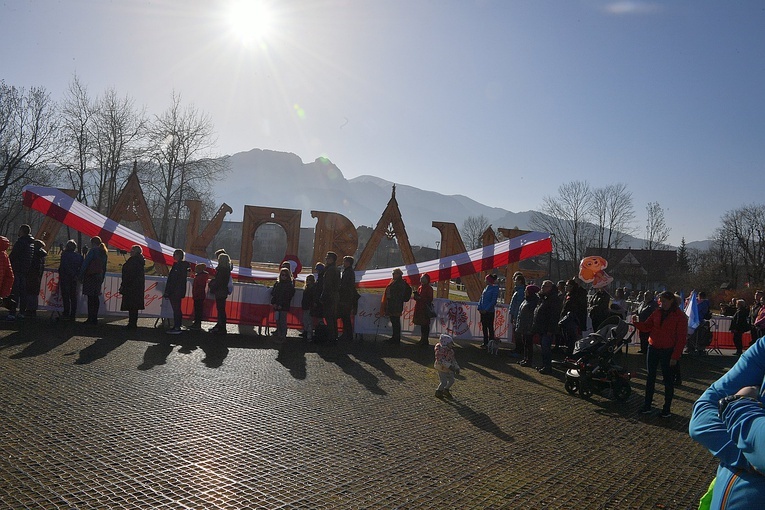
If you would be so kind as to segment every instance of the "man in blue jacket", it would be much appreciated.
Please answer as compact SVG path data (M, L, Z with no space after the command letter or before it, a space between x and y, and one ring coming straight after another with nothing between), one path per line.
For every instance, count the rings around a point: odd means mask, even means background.
M497 276L492 274L487 274L485 278L486 284L479 301L477 307L480 314L483 336L483 343L482 348L486 349L490 340L495 340L495 331L494 327L495 309L498 297L498 287L496 284Z
M689 429L692 438L707 448L720 461L711 504L711 509L746 509L755 508L765 500L765 409L763 405L763 394L765 390L765 340L761 337L741 357L734 367L709 387L695 403Z

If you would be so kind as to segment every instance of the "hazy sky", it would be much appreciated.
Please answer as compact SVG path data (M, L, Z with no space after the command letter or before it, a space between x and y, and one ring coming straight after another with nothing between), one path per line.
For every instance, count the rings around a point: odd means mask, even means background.
M539 208L544 195L556 195L559 184L585 179L595 186L624 182L633 195L638 236L645 232L645 204L656 200L665 208L672 243L705 239L718 224L722 213L746 203L765 203L765 2L542 0L325 0L249 1L269 11L252 21L245 12L230 16L233 0L0 0L0 80L18 87L43 86L59 101L75 73L95 97L110 88L131 97L152 116L169 107L173 91L213 119L221 155L258 148L297 153L306 163L325 155L349 178L367 174L449 195L458 194L515 212Z

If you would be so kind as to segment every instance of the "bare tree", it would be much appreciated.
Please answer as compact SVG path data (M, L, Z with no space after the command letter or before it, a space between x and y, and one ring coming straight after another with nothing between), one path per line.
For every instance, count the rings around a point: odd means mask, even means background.
M79 191L75 199L87 204L88 195L86 189L88 178L92 173L91 160L91 153L93 138L91 130L94 111L94 106L88 94L87 89L75 75L70 83L61 106L61 138L62 146L58 163L65 171L63 178L65 185Z
M212 121L208 115L198 112L193 105L182 107L180 95L173 93L171 106L160 115L156 116L149 130L150 157L158 172L146 183L154 194L160 217L160 226L158 235L163 242L176 243L178 222L184 212L183 203L188 198L195 198L208 194L213 182L223 177L227 169L227 159L213 157L211 153L216 143Z
M44 181L48 172L48 165L55 160L56 140L58 129L55 105L51 100L49 94L42 88L32 88L28 91L8 85L0 80L0 205L0 224L7 227L7 222L13 214L13 205L20 205L19 193L24 184Z
M634 227L635 213L632 200L632 195L625 184L620 183L606 186L602 188L597 188L592 191L592 212L597 230L596 247L600 249L604 257L608 260L611 248L619 248L629 234L634 233Z
M488 218L482 215L476 216L469 216L463 223L460 233L464 243L468 250L479 248L482 246L482 235L490 225Z
M749 205L725 213L721 219L721 225L715 233L715 243L719 250L724 250L726 268L730 271L737 262L743 266L743 270L753 279L754 283L761 284L765 278L765 205Z
M98 99L93 118L93 152L97 168L93 205L98 211L107 214L115 203L119 190L132 169L132 162L141 155L140 144L146 126L145 111L136 111L133 100L129 97L119 98L114 89L108 89L104 95Z
M645 245L645 249L649 251L664 249L666 245L665 243L669 236L670 229L666 224L663 209L658 202L649 202L646 207L647 215Z
M585 250L592 242L595 236L595 230L590 222L592 207L592 194L589 184L585 181L573 181L559 186L557 197L545 196L539 211L533 213L530 223L535 229L551 233L553 237L553 245L556 256L566 262L568 274L576 274L579 262L584 255Z

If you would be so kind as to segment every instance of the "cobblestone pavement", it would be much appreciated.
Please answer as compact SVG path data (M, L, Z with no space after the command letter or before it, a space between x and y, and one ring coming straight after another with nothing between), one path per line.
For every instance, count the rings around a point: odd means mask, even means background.
M561 371L550 377L517 365L507 351L493 358L470 342L459 342L457 357L464 369L453 389L452 402L433 398L438 379L432 367L433 351L406 341L395 347L373 338L316 347L295 336L281 341L247 331L222 337L198 331L170 337L143 320L138 331L124 331L120 321L94 326L41 320L0 324L0 508L90 509L273 508L558 508L562 509L693 508L714 474L716 462L686 434L690 409L696 397L736 359L729 355L683 360L684 384L677 392L671 419L638 415L645 378L638 354L631 353L625 363L635 373L632 396L623 404L595 394L589 401L565 393ZM659 382L655 404L663 399Z

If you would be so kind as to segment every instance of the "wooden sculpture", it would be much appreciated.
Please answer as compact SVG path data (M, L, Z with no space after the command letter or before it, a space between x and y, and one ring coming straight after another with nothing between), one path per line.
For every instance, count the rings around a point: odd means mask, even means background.
M200 234L199 229L201 221L201 212L202 202L199 200L186 200L185 204L189 210L189 217L186 232L186 238L185 251L194 255L205 257L207 256L206 251L208 246L220 229L226 215L233 212L232 208L224 202Z
M338 213L319 211L311 211L311 216L318 220L315 229L314 240L313 261L319 261L324 260L325 254L329 251L334 251L341 258L347 255L353 256L358 248L358 236L356 228L350 220L344 216Z
M392 186L392 195L369 241L360 255L356 265L357 270L366 269L382 239L385 236L391 239L395 237L397 239L402 258L405 264L416 264L415 259L395 196L395 185ZM413 285L420 283L411 278L409 283Z

